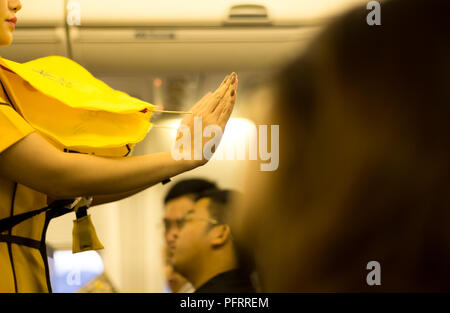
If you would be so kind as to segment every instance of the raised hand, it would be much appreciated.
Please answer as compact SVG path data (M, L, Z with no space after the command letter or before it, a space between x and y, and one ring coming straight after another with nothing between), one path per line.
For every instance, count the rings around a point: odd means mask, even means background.
M219 127L223 132L233 110L237 95L238 79L237 74L234 72L226 77L221 84L214 92L215 93L209 92L202 97L191 109L192 114L187 115L182 121L177 136L177 141L189 131L191 146L191 151L202 149L202 151L197 151L197 156L201 154L202 155L201 160L196 159L206 164L207 160L203 157L202 152L206 140L202 140L202 144L199 146L194 145L194 138L197 136L203 139L203 131L207 126L215 125ZM201 128L194 128L195 121L201 121ZM192 154L192 161L194 158L194 154Z

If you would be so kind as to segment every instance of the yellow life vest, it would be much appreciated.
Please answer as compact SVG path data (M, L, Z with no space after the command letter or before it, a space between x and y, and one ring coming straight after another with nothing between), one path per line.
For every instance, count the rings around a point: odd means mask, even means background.
M70 59L58 56L52 56L34 60L23 64L0 58L0 65L7 80L14 86L10 91L11 97L15 99L15 110L34 128L53 141L55 145L67 151L74 151L105 156L123 156L129 153L134 145L143 139L151 128L150 117L156 106L130 96L123 92L115 90L93 76L85 69Z

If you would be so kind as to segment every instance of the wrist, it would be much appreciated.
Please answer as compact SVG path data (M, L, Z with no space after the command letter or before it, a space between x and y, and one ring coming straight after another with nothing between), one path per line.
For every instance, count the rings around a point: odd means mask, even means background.
M204 165L209 161L204 159L200 160L196 160L192 159L193 160L179 160L183 162L184 162L185 165L184 166L188 169L186 170L191 170Z
M171 153L173 152L167 152L168 156L172 159L176 166L180 167L180 168L183 172L191 170L203 165L207 163L208 160L203 160L205 159L199 160L195 160L193 157L185 159L186 158L177 158Z

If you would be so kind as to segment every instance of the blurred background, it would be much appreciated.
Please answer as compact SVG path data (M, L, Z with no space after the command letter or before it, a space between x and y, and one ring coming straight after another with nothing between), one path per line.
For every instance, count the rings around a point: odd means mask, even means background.
M361 0L175 0L153 0L22 0L23 8L18 14L18 21L13 46L0 48L0 56L22 63L43 56L60 55L73 59L111 87L169 110L187 110L207 92L215 90L226 74L233 71L239 74L239 90L235 109L218 152L246 142L257 122L257 112L264 109L263 102L252 100L259 85L271 78L271 73L300 53L312 38L334 17L354 5L369 2ZM133 197L111 204L96 207L89 210L105 250L72 255L72 221L75 215L69 214L52 221L48 233L47 241L50 248L53 287L55 292L99 291L132 292L166 292L162 258L163 236L162 218L163 210L163 198L170 185L160 184ZM206 166L175 177L173 181L193 177L203 177L217 182L220 187L241 190L245 183L245 161L212 160ZM174 141L179 116L164 114L152 117L153 124L164 127L151 129L147 137L134 149L134 155L168 151Z

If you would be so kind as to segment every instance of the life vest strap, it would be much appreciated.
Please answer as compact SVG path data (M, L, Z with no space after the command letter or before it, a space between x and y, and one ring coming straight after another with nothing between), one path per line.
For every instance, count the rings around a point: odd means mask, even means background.
M49 211L60 210L66 213L66 211L62 209L67 205L73 202L73 200L57 200L48 206L40 209L27 212L5 218L0 220L0 233L4 232L4 231L8 230L24 221L29 219L43 212Z
M33 248L40 250L42 248L42 244L41 241L23 237L10 235L0 234L0 242L12 243L15 244L28 247Z

